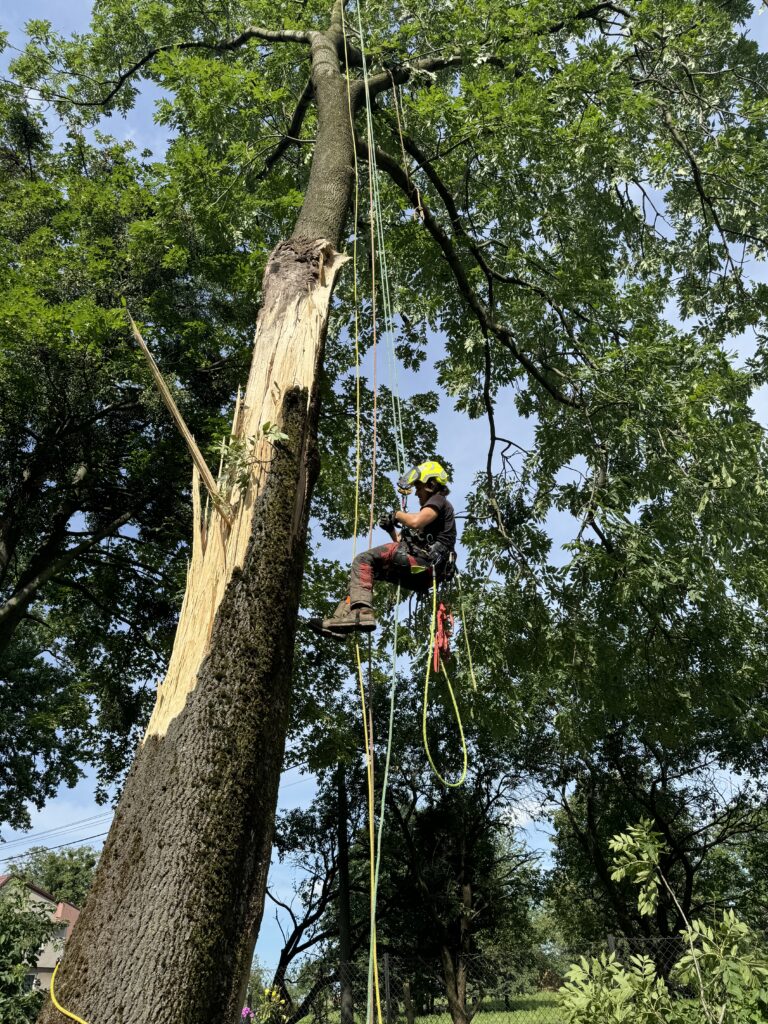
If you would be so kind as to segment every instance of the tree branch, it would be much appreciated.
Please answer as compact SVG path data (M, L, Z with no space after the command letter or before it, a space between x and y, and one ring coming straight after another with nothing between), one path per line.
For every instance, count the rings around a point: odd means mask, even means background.
M612 2L601 2L579 11L570 17L546 27L545 31L548 33L556 33L566 26L569 22L594 19L604 12L609 12L620 15L626 19L630 19L632 15L628 9Z
M530 291L540 296L547 305L554 311L571 343L576 346L579 355L587 365L595 366L587 356L578 350L575 334L564 309L544 288L522 277L515 272L501 273L491 266L485 256L480 245L466 229L453 196L434 166L412 137L402 132L398 124L397 131L405 149L422 169L442 200L455 233L461 235L474 258L485 275L491 289L493 280L503 284L510 284Z
M58 99L67 100L80 107L105 106L110 103L125 84L129 80L162 53L191 50L205 50L223 53L235 50L243 46L252 39L258 39L268 42L310 44L314 33L295 30L273 30L252 26L230 39L210 42L202 41L190 41L165 44L152 49L117 77L108 93L98 100L75 100L63 95L57 95Z
M675 144L690 166L694 182L703 210L705 223L707 219L707 210L718 232L725 249L725 261L735 273L736 268L730 254L725 232L714 204L705 188L702 173L695 156L675 125L674 120L669 110L664 109L664 121Z
M458 55L452 55L448 57L439 57L427 58L387 70L378 74L370 76L367 80L368 95L372 98L396 85L404 85L417 74L429 74L452 67L461 67L466 61L466 57ZM361 81L356 84L364 97L365 84Z
M286 134L271 153L265 159L264 166L257 176L257 180L262 180L290 147L297 143L306 113L309 107L313 94L313 85L310 77L307 81L299 98Z
M94 532L90 538L67 550L12 595L0 609L0 647L6 643L17 621L21 618L41 587L81 555L115 532L130 520L130 513L125 512Z
M470 283L452 240L433 215L403 169L386 153L377 147L375 151L376 162L390 177L406 196L414 207L421 203L422 222L442 251L462 294L473 311L482 329L494 335L509 351L517 362L557 401L570 407L579 408L581 403L563 392L547 378L529 357L518 348L511 331L493 320ZM369 160L371 155L367 142L357 135L354 142L362 159Z
M368 79L368 89L371 97L385 91L393 85L402 85L420 73L432 73L452 67L459 67L466 63L466 56L453 55L446 57L433 57L400 66L373 76ZM555 34L571 22L596 18L603 12L611 12L628 19L632 16L630 11L612 2L604 2L595 4L576 13L567 19L546 26L534 35ZM508 63L490 55L485 61L495 66L508 67Z

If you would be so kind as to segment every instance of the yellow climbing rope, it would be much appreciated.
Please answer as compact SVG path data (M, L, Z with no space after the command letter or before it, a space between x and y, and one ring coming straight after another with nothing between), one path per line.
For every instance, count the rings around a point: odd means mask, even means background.
M368 163L371 263L371 300L373 380L373 425L370 503L369 508L369 547L372 542L375 501L378 414L377 395L377 284L381 291L384 320L384 338L389 338L393 380L391 391L398 470L401 474L405 467L405 452L394 340L393 320L376 164L376 155L362 18L362 3L357 3L358 44L362 55L362 75L365 94L365 111L370 150ZM378 825L376 830L375 806L373 721L366 706L365 688L359 642L354 642L362 710L367 776L370 889L370 940L366 1024L374 1024L374 1002L378 1024L383 1024L377 956L377 895L386 803L386 794L391 754L397 672L397 614L395 610L389 728ZM353 559L355 555L360 515L361 449L361 404L357 230L360 196L358 157L353 153L355 178L353 262L354 284L354 329L356 392L356 439ZM454 788L462 785L467 775L467 748L456 698L444 665L441 661L462 742L463 767L460 779L450 783L442 777L433 760L429 748L426 729L429 692L429 663L425 685L423 728L425 750L432 769L443 785ZM348 58L346 80L350 128L355 134ZM408 168L400 121L396 89L394 99L406 175ZM345 57L348 57L347 27L342 4L342 29ZM433 586L433 608L430 653L434 642L436 581ZM376 274L377 256L380 264L380 276ZM474 686L474 675L469 654L470 671Z
M61 961L57 961L53 973L51 980L50 993L51 999L55 1008L66 1017L80 1024L88 1024L82 1018L72 1013L63 1007L58 1001L55 992L55 981L60 962Z
M437 581L433 574L432 599L432 610L429 647L427 657L427 663L425 679L422 720L422 734L424 747L430 766L441 784L448 788L459 788L466 779L468 763L468 752L461 717L453 688L441 656L439 658L440 666L446 682L461 740L463 762L461 774L458 780L452 782L445 779L440 772L435 763L430 750L427 729L429 694L429 686L435 640L435 636L437 605Z
M376 898L376 879L374 807L374 787L372 737L369 732L363 673L359 642L355 640L355 648L362 712L364 740L366 755L368 810L370 896L371 936L371 954L374 990L378 1024L382 1024L382 1013L378 972L375 902ZM367 1024L372 1024L372 1012L370 1008L371 994L369 990L369 1011Z
M370 910L370 939L368 1008L366 1024L373 1024L372 1002L374 990L378 1024L382 1024L382 1014L378 971L376 915L376 888L377 876L375 850L373 737L369 733L363 674L359 643L356 639L355 648L360 690L366 760L369 837ZM358 255L359 174L357 152L353 149L355 188L354 204L353 275L356 419L355 442L355 496L352 557L355 558L360 515L361 450L361 391L359 323ZM369 546L372 539L374 504L376 441L375 353L376 347L375 275L373 279L374 367L374 424L372 482L369 517ZM348 106L351 129L354 135L354 122L352 112L351 86L348 73L346 79ZM342 5L342 31L346 62L349 67L346 25Z

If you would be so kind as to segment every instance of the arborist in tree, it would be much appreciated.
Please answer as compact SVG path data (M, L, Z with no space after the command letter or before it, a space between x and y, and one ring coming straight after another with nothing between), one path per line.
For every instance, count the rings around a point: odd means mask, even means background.
M373 609L373 580L380 579L418 591L428 590L434 577L439 581L453 575L455 560L456 527L453 505L448 501L448 474L437 461L426 461L409 470L398 481L398 491L405 496L415 489L420 506L419 512L411 513L398 509L381 517L378 524L391 536L391 542L370 549L356 556L351 567L349 594L342 600L331 618L309 620L310 627L321 635L340 638L354 631L371 632L376 625Z

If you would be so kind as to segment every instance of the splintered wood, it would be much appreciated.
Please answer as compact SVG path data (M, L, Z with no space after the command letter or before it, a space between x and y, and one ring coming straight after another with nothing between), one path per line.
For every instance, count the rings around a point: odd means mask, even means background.
M245 393L235 412L231 436L244 442L253 461L249 471L249 482L246 490L232 492L231 526L213 510L204 515L201 507L199 470L193 466L193 543L185 594L167 674L158 690L157 701L144 738L165 735L173 719L183 710L187 698L197 684L198 670L208 651L217 610L235 569L241 568L251 535L254 506L267 478L273 447L263 430L264 423L276 424L280 429L282 404L286 392L293 388L306 389L309 399L314 393L318 359L328 315L332 289L336 274L347 258L336 253L327 242L314 243L313 259L303 263L319 268L310 285L293 287L283 279L279 247L272 255L264 276L264 300L256 327L252 363ZM220 466L218 486L222 486Z

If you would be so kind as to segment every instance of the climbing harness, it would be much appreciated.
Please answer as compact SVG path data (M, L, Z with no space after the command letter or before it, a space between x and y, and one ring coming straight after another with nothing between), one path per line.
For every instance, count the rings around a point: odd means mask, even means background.
M55 993L55 981L60 963L60 959L55 966L51 980L50 991L51 1000L55 1008L66 1017L80 1024L88 1024L82 1018L72 1013L66 1009L59 1003Z

